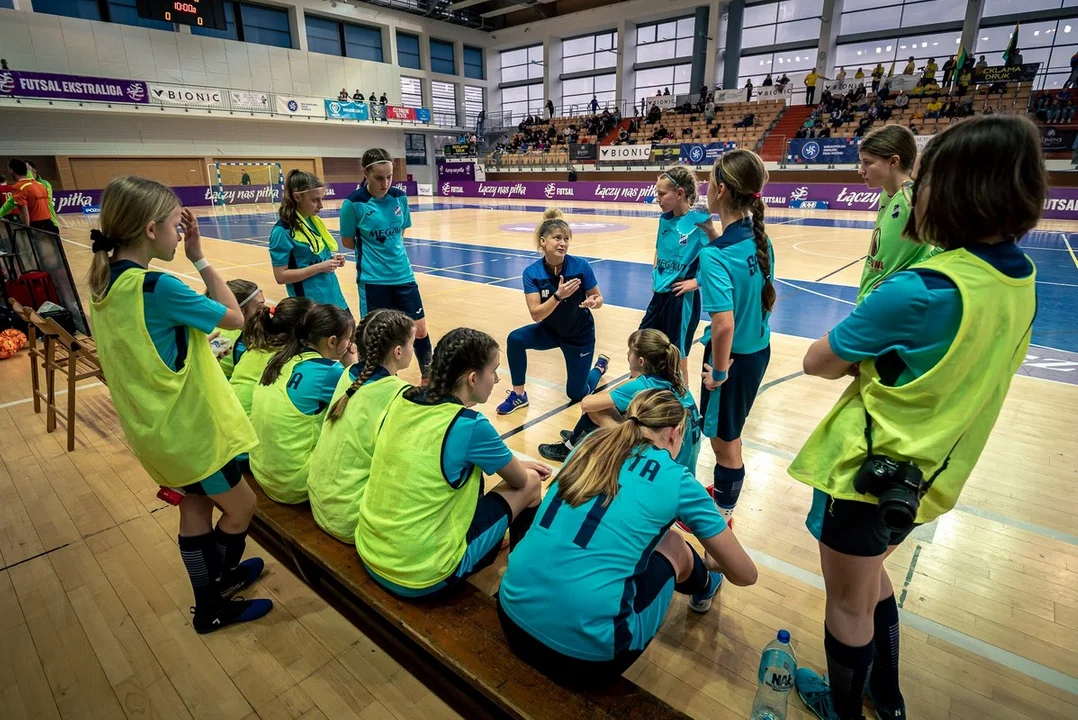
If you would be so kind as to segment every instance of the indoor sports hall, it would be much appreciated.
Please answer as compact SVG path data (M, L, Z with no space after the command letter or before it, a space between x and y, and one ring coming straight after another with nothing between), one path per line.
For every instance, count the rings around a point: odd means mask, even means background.
M1036 267L1028 288L1035 300L994 425L951 510L913 528L882 561L898 611L903 714L895 715L865 693L863 717L1042 719L1078 717L1078 321L1078 181L1071 158L1078 136L1071 96L1078 73L1078 10L1061 0L785 0L771 1L431 0L205 0L188 4L146 0L0 0L0 173L0 276L0 691L0 718L557 718L842 718L806 705L801 667L836 678L837 587L850 580L805 522L814 510L814 489L788 472L830 411L864 381L872 362L863 360L860 377L826 381L813 368L814 344L873 301L858 290L896 196L865 183L866 136L889 126L909 132L920 157L899 187L915 227L918 199L942 204L943 169L924 170L949 137L995 114L1038 141L1044 199L1016 247ZM173 189L201 237L201 266L180 251L140 267L218 300L209 278L251 281L270 307L295 294L271 248L295 169L316 178L321 222L344 261L332 273L355 320L369 307L356 279L372 256L350 215L389 172L388 195L406 206L402 238L438 367L438 341L460 326L483 331L501 346L493 393L462 412L484 416L516 459L553 468L542 495L557 494L560 463L544 459L538 446L559 443L581 418L581 403L570 401L562 351L528 351L526 406L499 414L513 386L507 348L509 334L535 320L524 294L545 210L559 208L570 230L568 253L589 263L603 301L594 311L594 352L610 358L595 394L635 379L627 344L650 308L666 187L708 210L722 235L728 207L708 189L724 156L747 150L759 155L769 181L755 189L773 254L770 357L740 438L745 480L732 526L759 576L745 587L724 581L705 613L677 589L650 643L621 676L590 688L556 682L513 650L499 620L499 585L512 562L509 529L494 562L435 599L407 599L386 589L352 545L318 530L309 505L274 503L249 471L240 479L258 495L244 555L266 563L239 595L273 600L272 612L210 632L194 629L198 589L183 547L186 524L126 428L109 348L89 274L110 220L104 190L114 179L135 174ZM972 368L912 403L933 411L903 436L912 442L937 432L953 388L981 384L998 352L983 351ZM149 404L164 418L152 442L213 446L212 428L186 425L175 408ZM705 295L684 383L700 405L705 330L713 329ZM787 630L799 673L776 682L763 650ZM717 453L701 439L694 481L711 492ZM1008 210L972 204L958 215L972 227L979 213L1010 223L1022 201ZM1022 166L1018 149L1000 146L1000 187ZM425 386L416 334L416 360L398 373L405 385ZM958 288L959 310L1002 298ZM693 169L693 187L679 186L666 171L675 164ZM664 525L703 556L701 540L671 522ZM524 541L551 522L546 499ZM783 698L780 712L759 700L769 687ZM955 190L978 181L975 157ZM489 496L500 480L484 469L480 480ZM973 430L955 431L949 457ZM388 159L363 162L371 148L383 148ZM929 305L924 328L947 312Z

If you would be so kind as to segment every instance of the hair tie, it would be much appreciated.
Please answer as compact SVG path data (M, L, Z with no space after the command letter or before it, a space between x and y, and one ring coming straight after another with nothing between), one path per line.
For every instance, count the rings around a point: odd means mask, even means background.
M358 388L356 386L354 382L346 391L346 396L350 399L352 398Z
M638 424L642 424L641 423L640 419L636 416L635 415L631 415L626 417L626 420L629 421L634 422Z
M756 199L760 199L763 197L762 192L757 192L753 194L753 197Z
M109 252L118 248L119 243L106 235L98 229L93 229L90 233L92 244L92 252Z

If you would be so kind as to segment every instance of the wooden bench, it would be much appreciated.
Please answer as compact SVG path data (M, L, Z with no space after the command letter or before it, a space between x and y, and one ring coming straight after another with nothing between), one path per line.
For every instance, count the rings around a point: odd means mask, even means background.
M452 596L437 604L399 600L381 588L367 574L353 546L343 544L322 531L315 522L307 504L292 506L278 504L267 498L253 477L246 477L259 500L250 535L334 606L345 611L357 625L427 683L448 699L467 717L555 718L559 720L606 718L625 720L659 720L689 717L622 677L598 691L575 692L554 683L513 654L501 630L494 599L470 583L463 583Z

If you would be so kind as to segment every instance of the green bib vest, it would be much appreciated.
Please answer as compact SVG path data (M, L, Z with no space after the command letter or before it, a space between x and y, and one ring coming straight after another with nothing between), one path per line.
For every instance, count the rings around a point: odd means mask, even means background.
M270 350L247 350L236 364L229 382L246 414L250 417L255 386L258 385L267 365L275 352Z
M463 408L460 404L447 402L434 405L421 405L399 396L391 402L377 439L369 478L362 498L355 538L357 550L365 563L381 577L406 588L426 589L444 580L455 571L467 549L466 534L473 520L479 496L482 471L478 466L454 489L442 471L441 455L446 436Z
M235 345L239 340L242 334L242 329L228 330L223 330L219 329L220 338L231 340L232 344L227 354L219 360L219 364L226 378L231 378L234 371L235 363L234 359L235 355Z
M251 424L218 367L206 334L188 326L188 354L185 366L176 373L161 360L145 325L143 287L146 270L128 270L119 277L105 297L90 304L90 317L101 365L127 441L145 469L156 482L167 487L183 487L204 480L236 457L258 444Z
M373 453L380 423L391 400L410 385L393 374L359 387L347 404L344 415L334 422L326 421L311 459L308 478L308 495L313 516L322 529L342 542L354 544L360 504L370 473ZM347 370L340 378L330 408L342 397L352 384L351 375Z
M927 481L943 464L950 452L950 461L921 502L916 522L928 522L953 508L989 437L1014 375L1024 359L1030 340L1032 320L1036 309L1035 273L1020 279L1008 277L968 251L961 249L935 255L917 266L939 272L952 280L960 292L963 310L958 332L949 350L936 366L920 377L898 388L881 384L873 359L860 364L860 373L809 438L789 468L790 476L840 499L877 503L876 497L855 492L853 479L866 458L866 409L872 419L873 452L917 464Z
M284 366L276 382L269 386L256 384L253 394L251 418L259 443L250 453L250 464L252 473L269 498L282 504L299 504L307 500L307 480L311 454L318 440L326 411L313 415L306 415L297 408L288 396L287 387L295 366L305 360L321 357L318 353L305 352L291 358Z

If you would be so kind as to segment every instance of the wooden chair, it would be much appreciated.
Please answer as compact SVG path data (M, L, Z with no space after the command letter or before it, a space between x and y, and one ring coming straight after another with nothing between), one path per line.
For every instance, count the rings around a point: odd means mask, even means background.
M45 355L38 343L40 339L36 328L31 319L32 310L23 306L14 298L10 298L9 301L15 314L26 324L27 348L30 360L31 378L33 403L35 413L41 413L40 401L43 396L40 391L39 364L43 366Z
M46 428L49 433L55 431L57 415L65 421L67 430L67 448L69 452L74 450L75 438L74 422L75 416L76 386L79 381L96 377L104 384L105 380L92 338L77 339L51 318L44 318L32 310L28 310L29 321L44 340L43 360L46 383L45 394L35 388L35 412L39 398L44 399L47 407ZM66 411L61 411L56 404L56 372L67 376L67 400Z

